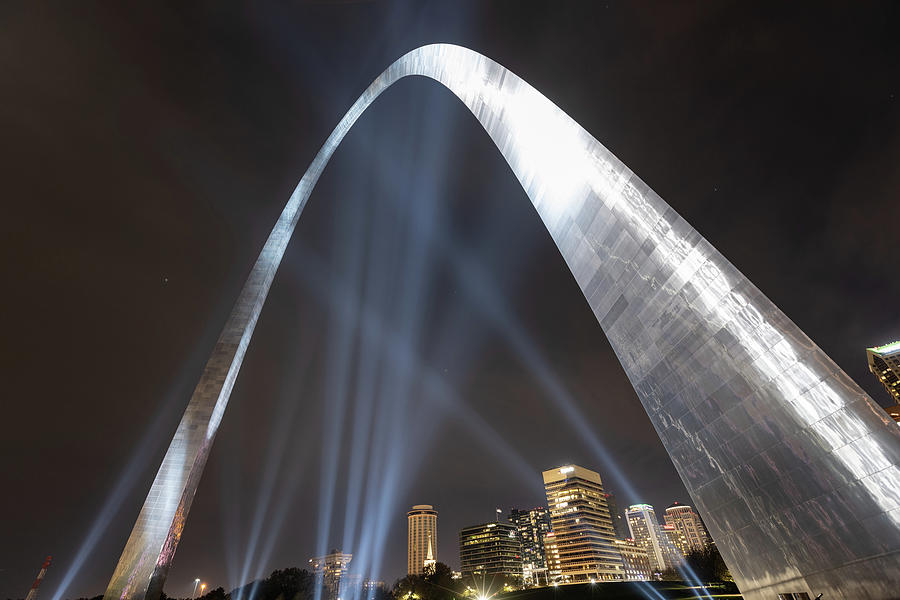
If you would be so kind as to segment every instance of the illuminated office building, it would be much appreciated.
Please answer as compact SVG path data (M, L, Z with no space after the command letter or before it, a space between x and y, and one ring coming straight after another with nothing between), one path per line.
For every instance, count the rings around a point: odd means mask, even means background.
M685 545L682 551L685 555L692 550L701 550L708 546L711 540L706 529L699 516L691 506L680 504L676 502L667 508L664 515L665 524L672 526L679 530L685 541Z
M886 345L867 349L867 357L870 370L879 380L893 399L895 404L900 404L900 340Z
M554 540L559 558L559 576L565 582L577 582L619 580L623 579L622 558L614 546L615 534L601 479L598 473L576 465L568 465L542 472Z
M631 539L616 539L615 546L622 557L625 577L626 581L644 581L653 579L654 574L650 564L648 553L644 547L637 544Z
M644 548L647 552L651 567L657 573L673 567L667 541L657 521L653 507L647 504L637 504L629 507L626 512L626 517L632 538L636 544Z
M433 564L436 559L437 537L437 512L432 505L414 505L408 513L408 574L417 575L423 575L427 561Z
M309 563L315 576L317 584L322 585L324 590L323 599L328 600L337 600L342 596L342 592L347 586L347 571L352 558L352 553L345 553L335 549L324 556L310 559Z
M561 570L561 561L559 551L559 547L556 540L555 533L551 531L544 536L544 551L547 568L547 574L548 582L557 582L562 579Z
M474 576L479 583L484 576L502 576L520 581L522 580L523 567L519 540L515 526L506 523L491 522L463 528L459 534L461 572L464 577Z
M549 512L545 507L538 507L530 510L510 509L509 520L516 528L522 551L523 572L524 584L529 585L547 584L547 567L544 544L544 536L551 531Z

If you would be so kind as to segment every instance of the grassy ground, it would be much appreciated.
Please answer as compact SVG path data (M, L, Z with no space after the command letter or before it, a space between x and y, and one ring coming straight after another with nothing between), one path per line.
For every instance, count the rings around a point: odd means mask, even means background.
M682 582L662 581L664 582L631 582L563 585L557 587L537 588L507 593L502 596L502 600L671 600L712 599L728 598L737 599L741 598L733 584L725 584L715 587L709 586L707 590L698 590Z

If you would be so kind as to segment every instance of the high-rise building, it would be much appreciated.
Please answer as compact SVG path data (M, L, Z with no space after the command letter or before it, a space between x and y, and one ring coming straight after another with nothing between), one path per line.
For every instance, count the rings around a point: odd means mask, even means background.
M408 513L408 574L421 575L425 572L426 561L430 560L432 565L436 559L437 539L437 512L432 505L414 505Z
M675 502L666 509L664 516L665 524L673 526L679 530L685 541L685 546L682 550L685 555L692 550L701 550L708 546L711 540L705 526L696 512L688 505L683 505Z
M310 559L309 562L318 584L323 586L324 590L323 598L327 600L337 600L342 596L342 592L347 585L347 571L353 555L333 548L327 555Z
M653 579L653 571L651 567L648 554L645 548L637 544L631 539L620 540L616 539L615 545L623 560L625 579L629 581L644 581Z
M626 522L619 507L614 494L607 492L606 497L608 506L615 533L617 539L624 540L628 538L629 534Z
M481 577L489 575L498 575L521 581L523 569L520 545L515 525L497 522L490 522L463 528L460 532L460 556L461 570L463 577L475 576L479 581Z
M663 535L662 538L665 543L663 548L664 554L667 554L666 560L671 568L682 563L685 557L690 550L687 540L682 531L673 525L666 524L659 527Z
M893 399L895 404L900 404L900 340L892 343L867 349L867 357L870 370L879 380Z
M614 545L615 533L600 475L594 471L575 465L567 465L544 471L543 478L556 549L559 559L559 577L565 582L575 582L619 580L624 579L622 559Z
M644 548L647 552L651 567L656 572L661 572L674 566L671 559L671 553L668 549L669 545L661 530L652 506L647 504L637 504L629 507L626 512L626 517L632 537L636 544Z
M892 406L890 406L884 409L892 419L900 425L900 404Z
M530 510L510 509L509 520L516 528L522 550L523 576L525 585L538 585L548 583L547 574L547 567L544 544L544 536L551 531L549 512L545 507L538 507Z

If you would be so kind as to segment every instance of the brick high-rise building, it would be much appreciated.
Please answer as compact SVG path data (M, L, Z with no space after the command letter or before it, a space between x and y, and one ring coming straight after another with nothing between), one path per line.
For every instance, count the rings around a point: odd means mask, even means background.
M683 505L676 502L667 508L664 515L665 524L673 526L679 530L684 538L686 546L683 550L685 554L692 550L701 550L708 546L711 539L698 514L688 505Z

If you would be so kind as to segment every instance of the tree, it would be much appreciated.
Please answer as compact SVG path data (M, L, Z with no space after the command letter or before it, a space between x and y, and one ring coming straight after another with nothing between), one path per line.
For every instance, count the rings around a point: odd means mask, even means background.
M265 582L265 597L261 600L274 600L278 598L285 600L310 600L314 596L315 576L305 569L293 568L274 571Z
M683 580L682 575L676 570L672 568L667 568L661 572L660 577L661 581L679 581Z
M230 595L230 600L313 600L315 580L313 574L305 569L293 568L287 568L282 570L275 570L265 579L252 582L232 591Z
M201 596L199 600L226 600L226 594L223 588L220 586L206 593L205 595Z
M423 575L408 575L394 583L392 594L394 600L454 600L462 591L461 581L452 579L452 570L446 564L438 562L429 572Z
M693 571L697 578L704 582L723 581L734 581L726 565L719 552L714 544L710 544L701 550L693 550L688 553L685 558L685 563Z

